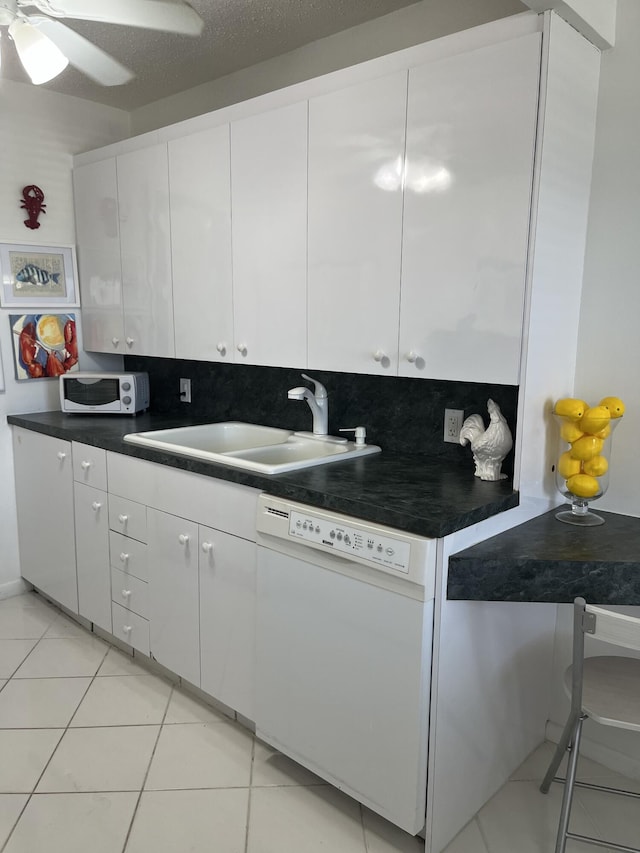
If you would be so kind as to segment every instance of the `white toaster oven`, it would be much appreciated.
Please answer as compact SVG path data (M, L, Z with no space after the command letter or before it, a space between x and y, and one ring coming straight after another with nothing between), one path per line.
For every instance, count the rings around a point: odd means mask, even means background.
M147 372L116 372L112 373L102 372L71 372L60 376L60 395L61 411L69 413L96 413L133 414L146 410L149 406L149 380Z

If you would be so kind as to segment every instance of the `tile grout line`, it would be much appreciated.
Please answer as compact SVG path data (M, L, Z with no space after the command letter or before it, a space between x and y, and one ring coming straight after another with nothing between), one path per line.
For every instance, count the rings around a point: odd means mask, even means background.
M176 685L172 683L162 719L158 728L158 732L156 738L149 760L145 774L141 784L129 824L122 848L121 853L125 853L130 838L134 823L145 787L158 744L165 722L170 704L176 689Z
M24 804L3 845L1 853L5 850L31 800L42 777L56 753L61 742L79 706L84 699L88 690L95 679L100 668L109 650L108 646L102 658L96 669L96 672L91 679L76 708L68 722L66 727L47 727L51 730L64 729L52 753L35 783L31 792L27 795L27 799ZM57 615L53 621L45 628L41 636L24 659L25 661L38 645L53 623L58 618ZM15 679L18 680L29 680L27 679ZM11 681L14 676L7 681Z
M253 785L253 780L255 757L256 737L254 732L252 740L252 746L250 768L248 793L247 800L246 821L245 836L244 853L248 853L250 826L251 809Z

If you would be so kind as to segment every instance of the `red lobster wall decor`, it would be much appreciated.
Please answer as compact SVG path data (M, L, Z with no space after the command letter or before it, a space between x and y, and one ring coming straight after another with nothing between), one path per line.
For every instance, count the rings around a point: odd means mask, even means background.
M28 219L24 220L25 227L32 229L37 229L41 226L38 220L40 213L46 213L46 205L44 202L44 193L37 185L28 185L23 188L22 192L23 198L20 207L28 212Z

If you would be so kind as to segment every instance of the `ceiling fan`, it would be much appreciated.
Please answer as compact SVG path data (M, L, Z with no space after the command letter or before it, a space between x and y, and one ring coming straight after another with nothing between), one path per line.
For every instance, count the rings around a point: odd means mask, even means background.
M13 41L22 64L34 84L42 84L54 78L70 64L99 84L106 86L122 85L135 77L132 72L90 41L56 19L74 19L144 28L195 36L202 32L203 21L191 6L182 0L0 0L0 27L8 27L9 38Z

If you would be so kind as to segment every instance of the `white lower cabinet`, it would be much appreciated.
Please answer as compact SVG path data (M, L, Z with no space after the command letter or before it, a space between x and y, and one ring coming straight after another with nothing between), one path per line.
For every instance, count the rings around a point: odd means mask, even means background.
M199 545L201 689L249 719L254 720L255 601L256 597L256 543L209 528L201 526L199 530Z
M21 572L23 577L41 591L74 613L78 612L74 517L74 498L71 443L14 426L13 435L15 481Z
M150 650L154 659L196 686L200 685L199 592L198 587L198 524L148 507L147 514L149 577Z
M78 599L78 613L108 632L112 631L111 588L109 550L109 529L107 492L76 482L74 486Z

